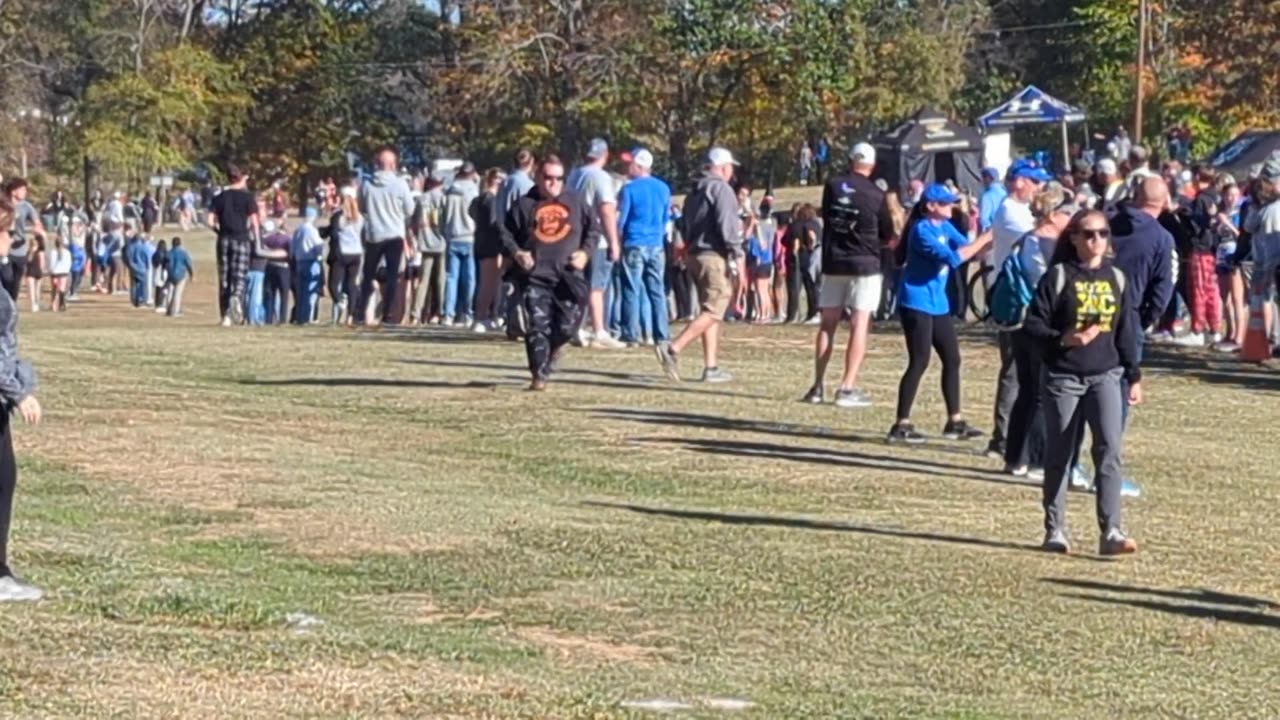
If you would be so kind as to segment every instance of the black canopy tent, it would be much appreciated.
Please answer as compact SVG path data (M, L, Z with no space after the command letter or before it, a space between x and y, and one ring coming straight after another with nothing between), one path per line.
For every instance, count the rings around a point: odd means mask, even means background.
M980 195L983 188L981 173L984 145L982 137L977 130L954 122L945 114L931 107L925 107L890 131L873 139L872 144L877 149L879 171L891 187L898 187L902 197L906 196L910 181L917 179L927 183L952 180L965 192L975 196Z
M1247 180L1253 170L1270 158L1273 153L1280 153L1280 130L1250 130L1242 133L1213 152L1209 159L1209 165L1218 171L1231 173L1240 183Z

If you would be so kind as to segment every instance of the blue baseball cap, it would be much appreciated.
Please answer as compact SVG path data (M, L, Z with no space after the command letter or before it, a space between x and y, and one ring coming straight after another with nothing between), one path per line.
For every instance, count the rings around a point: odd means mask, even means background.
M995 180L1001 180L1001 172L998 168L989 166L982 169L981 173L983 177L989 178Z
M1019 159L1012 164L1009 169L1008 174L1009 178L1016 178L1020 177L1028 179L1038 183L1045 183L1053 180L1053 176L1038 164L1036 161L1028 159Z
M926 187L923 193L921 200L926 203L955 204L959 202L960 198L943 184L939 183L933 183Z

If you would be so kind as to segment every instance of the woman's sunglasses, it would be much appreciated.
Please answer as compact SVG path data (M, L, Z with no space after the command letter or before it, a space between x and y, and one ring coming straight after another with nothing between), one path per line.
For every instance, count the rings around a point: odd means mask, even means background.
M1079 235L1087 239L1094 239L1109 240L1111 237L1111 233L1109 229L1080 229Z

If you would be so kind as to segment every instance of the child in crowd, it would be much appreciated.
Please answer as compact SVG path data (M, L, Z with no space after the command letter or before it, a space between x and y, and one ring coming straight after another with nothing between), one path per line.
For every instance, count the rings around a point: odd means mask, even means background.
M46 254L44 238L36 238L32 244L25 272L28 292L31 303L32 312L37 312L41 309L39 301L42 293L43 277L45 273Z
M48 266L51 279L51 309L55 312L64 312L66 308L67 294L72 264L72 254L67 245L67 240L63 233L58 233L55 237L54 246L48 255Z
M168 251L165 241L161 240L157 245L151 261L151 272L148 290L151 295L149 299L156 308L157 313L165 312L167 305L165 298L165 290L167 286Z
M182 245L181 238L176 237L172 238L172 248L168 254L168 264L166 271L168 285L167 296L169 317L180 317L182 313L182 302L185 289L188 281L194 278L194 269L190 255Z
M87 249L89 242L88 231L84 218L78 215L71 220L68 237L71 263L69 283L68 300L75 301L79 299L78 293L85 272L88 255Z

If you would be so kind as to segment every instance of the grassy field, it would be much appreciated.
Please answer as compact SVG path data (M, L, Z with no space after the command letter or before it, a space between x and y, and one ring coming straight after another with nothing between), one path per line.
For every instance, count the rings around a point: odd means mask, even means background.
M865 380L878 405L864 412L799 404L810 377L811 328L730 328L723 354L739 383L712 387L661 383L650 353L572 350L548 394L527 395L522 347L462 332L216 328L207 237L196 242L199 278L187 317L176 321L128 308L123 298L91 297L65 315L23 314L21 343L41 374L48 423L15 431L21 469L12 562L50 595L38 605L0 607L0 715L32 717L273 717L590 718L647 717L664 708L682 718L1263 718L1280 716L1280 582L1275 545L1277 375L1204 355L1157 353L1126 455L1146 496L1126 502L1127 525L1143 545L1139 556L1114 563L1097 559L1091 497L1074 494L1071 509L1079 557L1041 555L1039 489L1000 475L994 462L952 443L907 450L883 445L904 352L894 326L878 328ZM973 421L988 426L996 354L989 337L977 332L965 337L965 399ZM923 388L916 422L935 433L943 421L935 367Z

